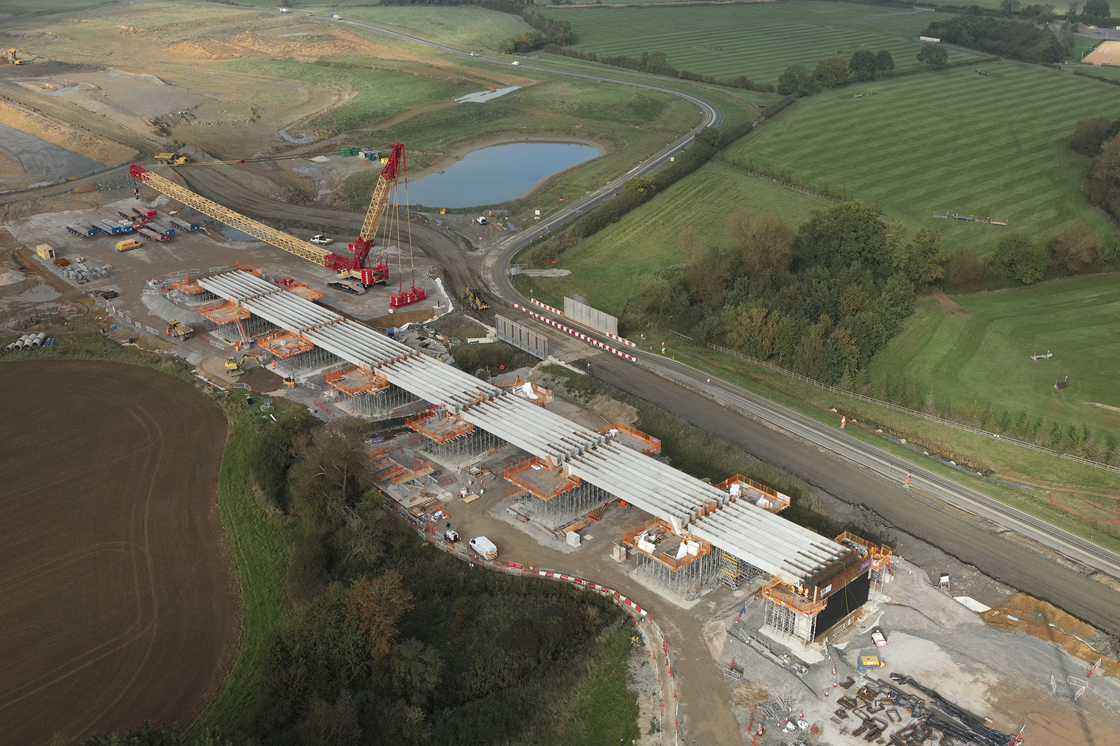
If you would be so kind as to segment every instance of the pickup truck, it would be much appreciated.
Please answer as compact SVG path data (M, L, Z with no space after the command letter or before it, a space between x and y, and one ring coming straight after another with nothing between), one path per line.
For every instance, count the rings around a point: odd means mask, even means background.
M310 239L311 243L319 245L328 245L333 243L333 239L322 234L319 234L314 236Z

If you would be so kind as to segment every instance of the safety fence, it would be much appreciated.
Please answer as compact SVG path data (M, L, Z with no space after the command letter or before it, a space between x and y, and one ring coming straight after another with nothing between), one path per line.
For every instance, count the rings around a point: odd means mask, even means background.
M708 348L766 368L832 393L861 401L959 430L994 439L1007 443L1088 466L1120 474L1120 468L1069 454L1064 454L1042 446L1003 436L956 422L850 391L831 386L773 364L717 345L709 344Z
M666 638L659 626L637 603L615 589L577 576L513 561L484 561L462 544L446 542L438 531L438 524L424 520L411 513L395 500L388 499L383 502L390 510L406 520L421 537L443 551L476 567L515 576L541 578L569 584L609 598L632 618L654 665L659 694L658 729L658 743L665 746L665 727L667 720L667 704L671 698L672 745L677 746L681 743L679 694L675 670ZM657 656L658 649L662 654L668 681L663 681Z
M632 355L628 354L557 322L547 318L517 303L511 303L512 307L516 308L545 323L580 339L598 348L616 355L623 358L634 361L638 359Z

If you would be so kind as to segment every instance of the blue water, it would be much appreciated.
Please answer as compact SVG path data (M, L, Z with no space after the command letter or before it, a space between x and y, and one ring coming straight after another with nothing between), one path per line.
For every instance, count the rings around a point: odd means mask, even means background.
M497 204L518 198L530 190L540 180L595 157L599 153L592 146L569 143L527 143L497 145L470 152L461 160L447 167L442 174L434 173L407 184L407 200L410 205L420 205L430 208L456 208ZM403 184L398 184L395 202L403 204L406 198Z

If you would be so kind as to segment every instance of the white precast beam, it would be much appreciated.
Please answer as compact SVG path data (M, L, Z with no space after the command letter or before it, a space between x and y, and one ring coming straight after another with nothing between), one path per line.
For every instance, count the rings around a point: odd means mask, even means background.
M675 529L680 529L689 519L695 508L693 501L679 491L658 483L645 474L635 471L623 464L615 463L613 453L598 448L569 462L569 472L651 513L671 522Z

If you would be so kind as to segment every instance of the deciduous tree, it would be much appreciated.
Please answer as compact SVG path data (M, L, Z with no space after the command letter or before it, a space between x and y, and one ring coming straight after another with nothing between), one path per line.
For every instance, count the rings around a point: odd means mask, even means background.
M938 44L934 43L925 43L917 55L917 60L927 65L928 69L933 70L939 70L946 67L948 60L948 55L946 50Z
M999 241L991 257L992 264L1008 276L1025 284L1031 284L1044 278L1047 265L1046 246L1035 244L1026 233L1012 233Z
M788 67L779 78L777 92L785 97L797 93L804 96L815 92L816 88L812 73L802 65L796 64Z
M915 285L919 287L936 282L944 277L945 264L950 257L941 250L941 235L937 230L930 228L922 228L917 233L912 243L907 271L908 276Z
M368 637L370 654L375 658L383 659L392 656L397 650L398 624L400 618L414 607L414 597L404 589L401 576L394 571L373 580L363 579L356 581L347 595L345 603L348 616L358 621L362 629Z
M1062 230L1049 236L1046 242L1046 247L1050 266L1073 273L1079 273L1092 266L1098 258L1101 247L1100 238L1092 228L1080 220L1074 220L1066 224Z
M858 81L868 81L873 79L876 75L879 68L877 59L875 53L865 50L861 50L854 53L848 65L851 75Z
M792 260L792 246L795 233L774 215L766 212L756 215L745 212L740 212L732 215L729 221L727 230L733 246L739 253L744 269L748 274L756 275L767 269L783 272L788 269Z
M843 84L847 80L849 73L848 64L843 58L837 57L828 57L821 60L817 65L814 72L814 78L822 82L830 88Z
M878 73L883 77L888 77L892 75L895 66L892 54L887 50L880 50L876 56Z

